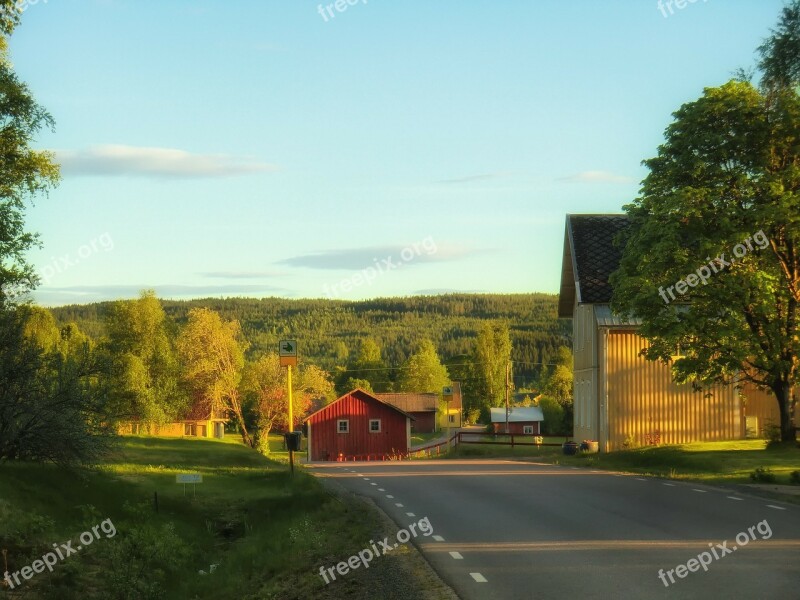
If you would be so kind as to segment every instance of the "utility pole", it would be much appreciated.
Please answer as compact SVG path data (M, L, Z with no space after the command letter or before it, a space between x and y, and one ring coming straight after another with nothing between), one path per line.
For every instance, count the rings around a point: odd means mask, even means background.
M294 430L293 421L293 408L292 385L292 364L287 364L287 376L288 398L288 431L292 434ZM293 477L294 471L293 450L289 447L289 454L290 470Z
M510 376L511 364L509 361L506 366L505 393L505 405L506 411L505 428L505 432L508 436L509 432L509 408L510 386Z

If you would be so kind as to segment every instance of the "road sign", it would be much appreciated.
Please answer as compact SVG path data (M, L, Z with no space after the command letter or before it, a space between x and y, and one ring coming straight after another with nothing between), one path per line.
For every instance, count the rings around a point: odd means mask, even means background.
M281 366L297 366L297 342L294 340L281 340L279 343L279 357Z
M202 483L202 474L176 474L176 483L183 484L191 484Z
M454 392L452 386L444 386L442 392L443 396L453 396Z

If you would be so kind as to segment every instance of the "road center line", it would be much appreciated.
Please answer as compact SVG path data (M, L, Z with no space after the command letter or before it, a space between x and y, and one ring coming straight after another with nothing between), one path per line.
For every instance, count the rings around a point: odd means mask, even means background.
M728 496L726 497L732 500L742 501L744 499L742 498L741 498L733 496Z
M779 510L786 510L786 508L774 505L768 504L767 507L768 507Z
M486 583L487 579L480 573L470 573L470 576L476 581L474 582L482 583Z
M438 542L443 542L445 541L444 537L443 537L439 535L435 535L434 534L433 539Z
M453 559L459 560L463 560L463 556L458 552L453 551L449 552L449 553Z

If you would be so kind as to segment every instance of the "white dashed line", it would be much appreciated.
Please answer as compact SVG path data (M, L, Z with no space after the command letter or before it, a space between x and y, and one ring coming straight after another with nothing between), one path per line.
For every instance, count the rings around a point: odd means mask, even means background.
M378 488L378 491L383 492L385 492L385 489L382 488Z
M395 497L392 495L388 495L388 494L385 496L389 499L393 499Z
M369 481L370 478L366 477L362 478L367 481Z
M769 504L765 506L778 510L786 510L786 508L774 505Z
M726 497L732 500L742 501L744 499L742 498L741 498L733 496L728 496Z
M476 581L474 582L482 583L486 583L487 579L480 573L470 573L470 576Z
M438 542L443 542L445 541L444 537L443 537L439 535L435 535L434 534L433 539Z
M668 483L664 483L661 485L667 486L674 487L675 485L676 484Z
M375 486L377 486L377 483L371 482L370 485Z
M700 493L707 493L707 491L705 490L700 489L692 488L692 492L693 491Z
M395 503L395 506L403 508L405 506L401 503Z
M640 481L648 481L644 478L642 478L636 477L638 478L634 478Z
M463 558L463 556L458 552L449 552L450 556L454 559L458 560L462 560Z
M406 515L410 517L414 517L416 516L415 513L411 512L407 512Z

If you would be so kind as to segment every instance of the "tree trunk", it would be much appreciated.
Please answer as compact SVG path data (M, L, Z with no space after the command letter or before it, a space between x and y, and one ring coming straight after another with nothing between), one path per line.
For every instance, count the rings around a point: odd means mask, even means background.
M780 420L781 440L785 442L796 440L796 435L793 420L793 405L791 392L792 388L788 381L781 379L774 383L771 388L776 397L779 408Z

